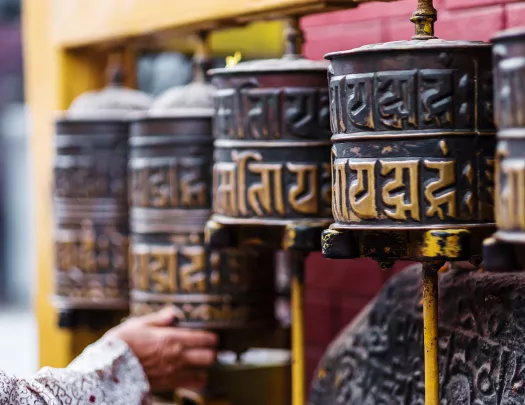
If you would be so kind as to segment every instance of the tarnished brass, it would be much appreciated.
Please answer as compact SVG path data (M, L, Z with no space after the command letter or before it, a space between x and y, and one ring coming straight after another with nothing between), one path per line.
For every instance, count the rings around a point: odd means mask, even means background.
M116 310L128 313L128 215L126 171L128 151L127 144L129 129L129 120L133 113L146 110L152 101L147 95L134 90L123 88L123 73L118 65L109 65L109 85L101 91L85 93L75 100L68 111L56 121L54 173L55 243L56 263L56 286L54 303L61 313L59 320L61 326L68 327L89 323L92 327L108 318L115 319L106 310ZM116 313L117 319L123 314Z
M280 59L246 62L242 62L231 68L211 70L212 82L217 88L215 99L216 114L214 124L215 147L213 217L216 222L224 224L263 225L281 225L300 220L330 220L329 123L328 92L326 88L326 63L307 60L293 53ZM291 28L287 35L293 45L289 45L290 52L300 49L300 36Z
M329 71L333 135L332 162L334 229L415 229L488 226L493 220L493 176L495 133L491 118L491 45L481 43L453 42L433 39L426 41L398 42L364 47L327 56L332 62Z
M494 101L495 119L498 129L498 142L496 156L496 211L496 220L498 231L495 236L499 241L514 243L525 243L525 118L522 109L525 93L525 29L512 29L501 33L493 38L494 48L493 52L495 80L495 92Z

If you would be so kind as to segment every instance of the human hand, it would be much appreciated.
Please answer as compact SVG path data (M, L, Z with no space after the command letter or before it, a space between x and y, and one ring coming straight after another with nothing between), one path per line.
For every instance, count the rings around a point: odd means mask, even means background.
M217 336L209 332L185 329L172 326L176 316L175 309L168 307L156 313L129 319L107 332L106 336L119 339L125 342L135 354L140 362L149 381L152 391L170 390L181 387L199 390L205 385L207 377L206 369L215 362L216 356L215 348L218 342Z

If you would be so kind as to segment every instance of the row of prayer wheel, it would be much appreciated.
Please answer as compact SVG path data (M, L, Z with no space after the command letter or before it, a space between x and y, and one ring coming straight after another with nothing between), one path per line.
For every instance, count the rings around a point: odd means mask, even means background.
M130 301L132 314L142 314L169 304L178 307L182 324L210 329L263 327L274 322L275 285L273 255L278 249L290 252L292 274L300 285L306 254L320 248L328 259L370 257L387 269L397 260L423 261L423 315L425 327L425 404L439 404L437 304L438 270L447 262L467 263L475 268L484 260L494 264L509 245L525 241L525 148L522 141L525 116L521 114L525 52L523 32L500 34L491 44L436 39L433 28L437 15L430 1L420 1L412 19L416 29L412 40L372 45L327 55L330 64L305 59L301 54L302 36L295 19L287 30L287 49L282 59L246 62L209 72L213 86L204 81L204 63L198 58L195 81L186 87L173 89L154 101L141 93L121 88L121 72L113 72L108 88L81 96L57 123L55 178L57 277L56 303L64 314L101 309L127 310ZM292 341L301 342L300 289L295 294L292 287ZM295 392L304 388L298 383L294 390L294 405L304 405L304 399ZM304 356L297 342L294 363ZM366 403L355 391L350 397L356 403ZM520 265L520 254L515 252L511 258ZM294 382L305 379L298 370Z

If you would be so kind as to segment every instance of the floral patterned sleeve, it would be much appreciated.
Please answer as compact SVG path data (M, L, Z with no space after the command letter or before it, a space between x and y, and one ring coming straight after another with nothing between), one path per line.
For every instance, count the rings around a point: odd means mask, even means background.
M45 367L32 377L22 378L10 377L0 370L0 405L151 405L151 400L148 381L138 360L126 344L119 340L110 340L104 338L89 347L65 369L57 369Z

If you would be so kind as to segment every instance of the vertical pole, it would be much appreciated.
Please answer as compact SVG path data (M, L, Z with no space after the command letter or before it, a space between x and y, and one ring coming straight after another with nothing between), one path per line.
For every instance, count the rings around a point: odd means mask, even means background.
M439 379L438 356L438 273L439 265L433 262L423 263L423 307L424 329L425 389L425 405L439 405Z
M303 312L304 276L304 262L305 256L303 252L290 252L292 276L291 291L292 325L291 323L292 334L292 405L305 405L305 367L304 360L305 356L304 343L304 316Z

